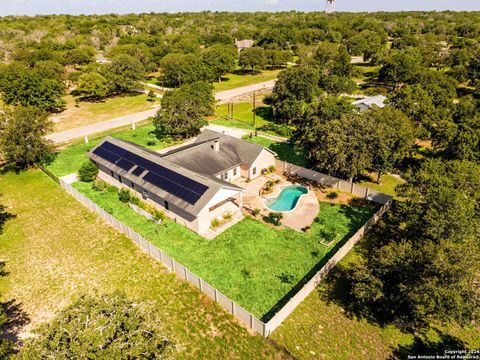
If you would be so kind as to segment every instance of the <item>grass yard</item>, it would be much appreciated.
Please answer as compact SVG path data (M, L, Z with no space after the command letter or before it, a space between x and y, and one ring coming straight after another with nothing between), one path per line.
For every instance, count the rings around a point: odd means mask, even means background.
M214 91L217 92L234 89L235 88L247 86L271 80L276 79L280 70L266 70L254 75L251 75L251 72L242 70L232 74L228 74L223 77L221 82L214 82Z
M442 338L463 342L467 348L474 349L480 348L480 328L479 324L462 328L454 324L443 326L434 325L427 331L416 338L411 334L402 333L399 329L391 325L383 326L352 316L345 310L337 299L334 289L342 286L334 285L338 268L346 268L350 263L358 260L358 253L362 243L361 241L337 266L324 283L320 286L305 299L271 336L273 340L284 347L295 357L301 359L334 359L338 360L361 359L407 359L409 355L441 354ZM460 349L460 347L453 345L450 349ZM343 289L342 296L348 296Z
M249 333L234 319L191 285L178 279L157 262L141 252L129 239L114 230L62 190L55 182L39 171L28 171L18 175L10 173L0 175L1 202L17 217L8 221L0 238L0 252L2 261L6 261L5 276L0 276L0 291L4 302L12 301L29 319L17 335L28 336L41 323L50 321L61 309L83 294L108 293L118 290L123 291L134 301L144 303L151 308L162 329L177 345L174 358L181 359L251 359L256 358L280 359L288 357L271 342Z
M91 184L78 182L73 186L91 199L117 219L125 223L186 267L258 317L263 318L310 271L319 263L331 249L319 243L321 231L335 232L334 242L338 243L352 234L370 218L374 210L367 207L353 207L345 205L332 205L325 203L320 204L319 221L314 223L309 234L298 232L290 229L278 230L250 218L246 218L209 242L179 224L169 221L159 225L139 215L119 201L115 187L105 192L99 192L93 189Z
M142 146L153 150L157 150L174 144L176 143L159 140L155 137L153 125L149 124L137 127L135 130L127 129L122 129L101 134L98 134L95 138L90 140L88 144L83 143L83 142L72 145L60 151L57 155L55 160L50 164L45 167L58 177L64 176L78 171L81 165L88 159L86 155L94 146L104 139L105 136L110 135L118 138L136 143Z
M403 184L404 182L403 180L390 174L386 174L381 176L380 184L376 183L377 174L368 174L369 179L365 179L361 180L358 184L368 187L374 190L379 191L397 198L397 195L395 190L396 186Z
M148 97L144 94L138 94L140 95L120 96L109 98L102 102L80 102L77 108L73 96L69 95L66 97L67 105L66 110L61 113L50 116L55 123L54 132L58 132L95 123L110 120L122 116L138 112L144 111L149 109L158 102L147 101Z
M253 143L261 145L272 150L277 153L279 159L289 162L296 165L304 167L308 167L309 163L308 155L301 149L291 144L283 142L279 142L261 137L253 137L251 138L247 136L243 139Z
M239 120L234 123L239 125L234 125L242 128L254 129L253 122L252 102L243 102L239 103L234 103L234 119ZM271 117L270 110L269 106L266 106L259 102L257 102L256 115L255 127L259 128L266 124L271 123ZM216 108L215 115L218 117L227 117L228 113L228 104L221 104ZM243 124L246 126L244 127L239 124Z

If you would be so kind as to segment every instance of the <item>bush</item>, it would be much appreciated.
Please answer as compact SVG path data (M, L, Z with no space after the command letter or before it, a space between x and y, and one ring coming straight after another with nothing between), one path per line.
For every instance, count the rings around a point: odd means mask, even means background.
M140 206L141 201L140 200L137 196L133 195L131 195L130 198L130 203L131 203L137 206Z
M125 189L119 189L118 193L118 197L121 202L126 203L130 202L131 198L131 194L130 194L129 190Z
M272 173L276 171L276 167L274 165L270 165L268 168L269 172Z
M40 329L39 335L26 342L25 347L21 349L20 358L29 359L76 359L80 358L101 359L159 359L167 358L170 354L171 343L169 339L161 334L160 326L152 311L144 304L130 302L122 292L107 295L92 297L84 296L61 312L54 320Z
M262 211L258 208L255 208L252 212L253 216L257 217L260 213Z
M329 191L326 195L327 198L332 200L337 199L339 195L338 192L332 191L330 193Z
M223 219L226 220L231 220L233 217L232 213L228 212L227 213L223 215Z
M97 191L101 192L105 192L107 190L108 186L108 184L104 181L101 179L95 179L95 180L92 185L92 188Z
M211 222L211 226L212 228L216 228L220 225L220 221L217 219L213 219Z
M91 161L86 161L80 168L78 173L79 177L82 182L91 182L95 179L98 174L99 170L97 165Z
M269 219L267 220L276 226L280 226L281 224L281 220L283 219L283 215L282 213L274 212L270 212L267 218Z
M267 132L272 132L284 137L291 137L293 133L292 129L288 126L284 125L280 125L272 123L268 123L259 128L259 130Z

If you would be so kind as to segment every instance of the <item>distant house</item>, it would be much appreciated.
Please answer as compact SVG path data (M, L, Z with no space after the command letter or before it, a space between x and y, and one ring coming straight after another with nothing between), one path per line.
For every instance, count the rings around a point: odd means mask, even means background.
M240 40L235 39L235 45L240 53L243 50L253 47L254 41L255 40L246 40L248 39Z
M206 130L197 138L195 142L162 155L129 142L109 137L94 148L87 156L98 165L100 178L118 187L126 187L136 192L144 200L164 210L169 217L200 234L206 234L209 230L212 221L226 213L239 212L242 206L244 189L230 182L240 178L250 179L260 176L261 170L275 164L275 153L260 146L216 132Z
M382 95L378 95L376 96L368 97L364 99L358 100L352 103L355 105L361 110L359 111L363 111L367 110L373 106L378 106L379 108L383 108L385 107L385 103L386 97Z

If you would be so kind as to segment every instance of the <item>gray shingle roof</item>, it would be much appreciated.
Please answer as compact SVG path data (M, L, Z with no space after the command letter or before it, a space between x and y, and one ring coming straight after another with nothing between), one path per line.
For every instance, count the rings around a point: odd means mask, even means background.
M385 107L385 103L386 97L382 95L376 95L378 96L373 96L353 102L353 104L359 107L364 108L369 108L374 105L379 106L377 107L383 108Z
M206 175L216 175L241 164L246 164L250 167L264 149L263 147L252 143L210 130L204 130L196 140L194 144L179 148L165 154L162 158L172 163L190 170L194 172ZM214 151L214 142L219 141L219 151Z
M220 189L225 188L241 191L245 191L242 188L221 180L210 175L199 174L166 160L159 154L133 143L108 136L99 144L92 149L88 154L91 159L118 174L123 178L128 180L182 209L193 216L197 216L200 212ZM204 194L193 205L154 185L142 179L147 172L142 173L138 177L131 173L136 169L136 165L128 171L128 172L114 164L98 156L93 153L95 149L106 142L109 142L137 155L193 180L208 187Z

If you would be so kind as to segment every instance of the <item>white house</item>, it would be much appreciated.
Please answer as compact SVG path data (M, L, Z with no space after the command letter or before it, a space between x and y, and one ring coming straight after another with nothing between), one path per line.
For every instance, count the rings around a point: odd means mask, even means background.
M376 96L368 97L364 99L358 100L352 103L355 105L361 110L359 111L363 111L367 110L373 106L378 106L379 108L383 108L385 107L385 103L386 97L382 95L378 95Z

